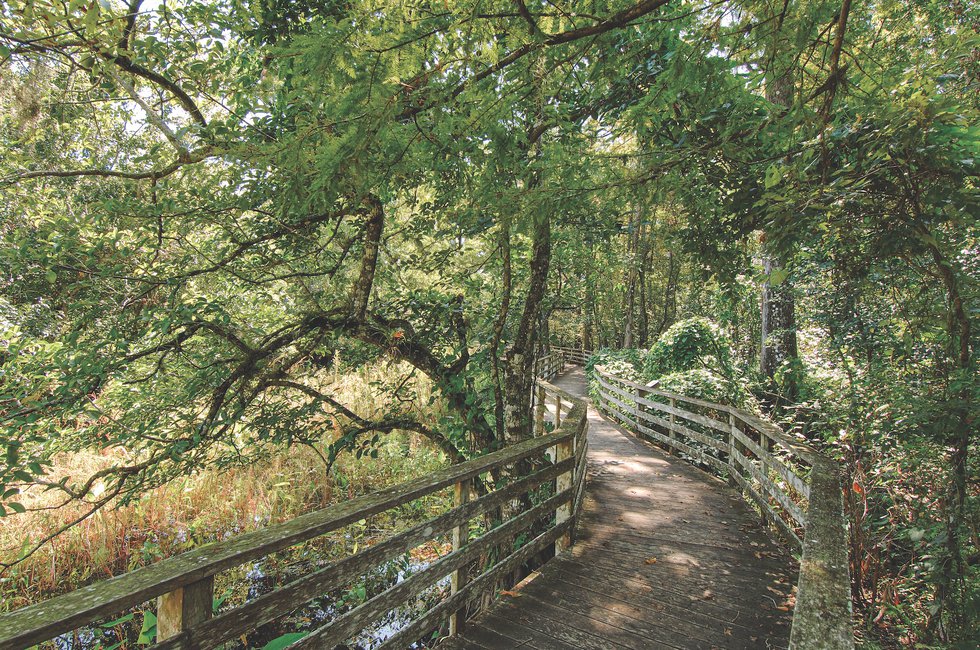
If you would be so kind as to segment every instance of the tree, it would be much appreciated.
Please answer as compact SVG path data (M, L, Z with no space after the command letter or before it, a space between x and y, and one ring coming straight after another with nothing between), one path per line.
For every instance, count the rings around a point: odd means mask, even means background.
M34 480L81 500L100 479L110 485L94 508L204 466L249 462L277 445L318 444L317 416L324 412L344 423L344 435L324 452L328 461L343 450L371 448L381 434L400 428L420 432L455 460L498 443L495 414L477 394L487 386L487 324L477 316L485 289L471 275L494 251L494 232L531 224L530 287L514 330L500 312L516 361L508 366L505 403L517 405L509 435L528 435L527 402L541 305L548 282L551 220L545 207L562 188L515 173L524 152L537 148L530 165L574 167L585 140L575 132L608 90L598 82L563 103L561 79L623 28L662 7L664 0L610 6L598 17L552 15L546 10L481 13L465 3L435 13L425 2L379 9L373 5L295 4L194 2L145 10L137 0L125 7L77 3L7 3L2 14L3 73L23 111L6 115L3 133L12 153L3 160L5 297L10 307L2 400L5 425L12 432L1 479L8 488ZM335 349L355 358L386 357L404 361L430 377L454 416L433 423L398 399L405 382L392 381L390 411L364 415L335 400L325 379ZM51 455L95 444L131 448L134 460L78 482L53 482L44 476ZM523 89L537 75L538 97L527 100ZM501 207L521 206L496 227ZM478 163L491 148L499 157Z

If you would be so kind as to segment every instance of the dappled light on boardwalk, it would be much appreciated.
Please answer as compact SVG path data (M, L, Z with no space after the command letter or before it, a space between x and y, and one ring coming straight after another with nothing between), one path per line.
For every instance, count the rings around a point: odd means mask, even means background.
M575 547L544 566L482 616L471 622L463 635L442 648L590 648L786 648L792 616L792 591L797 569L792 557L766 536L758 516L722 481L702 472L621 430L589 407L589 466L587 496ZM574 367L552 383L579 397L587 394L583 369Z

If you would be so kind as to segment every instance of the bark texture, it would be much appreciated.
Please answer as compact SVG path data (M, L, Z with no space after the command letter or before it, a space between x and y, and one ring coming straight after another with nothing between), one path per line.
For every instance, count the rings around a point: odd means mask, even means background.
M798 355L797 334L795 319L795 304L790 281L784 277L781 282L774 283L767 280L762 289L761 312L760 371L769 381L770 387L782 397L794 402L797 396L797 388L794 373L786 373L781 386L777 387L776 374L782 365L796 359ZM769 65L766 98L776 106L784 109L791 106L794 100L793 72L778 68L772 60ZM769 246L766 237L763 241L763 264L766 275L770 278L773 271L783 269L785 264Z

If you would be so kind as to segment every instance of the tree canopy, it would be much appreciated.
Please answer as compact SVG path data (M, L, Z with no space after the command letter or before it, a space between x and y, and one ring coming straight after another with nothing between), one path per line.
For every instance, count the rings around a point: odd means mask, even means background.
M685 316L709 317L724 331L715 369L749 386L766 409L835 454L849 471L855 603L883 639L967 641L978 631L968 612L980 601L976 453L976 341L980 141L980 8L957 0L796 0L390 1L276 0L27 0L0 6L0 321L1 515L23 511L17 495L29 485L47 486L96 509L204 467L242 466L296 444L315 447L329 464L341 452L368 453L390 431L417 431L455 462L528 435L534 359L549 343L657 349L657 337ZM334 372L383 358L399 362L380 388L390 396L385 409L362 414L330 390ZM78 450L122 447L129 461L84 477L52 477L52 458ZM424 375L434 384L430 404L417 401L410 379ZM686 370L663 353L663 373ZM907 607L891 595L916 592ZM925 478L939 462L944 480Z

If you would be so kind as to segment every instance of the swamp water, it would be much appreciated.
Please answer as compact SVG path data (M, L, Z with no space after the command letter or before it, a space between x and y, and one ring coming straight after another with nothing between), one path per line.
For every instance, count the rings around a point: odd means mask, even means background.
M297 635L316 629L429 566L430 561L417 561L406 556L376 568L357 583L301 605L298 609L221 646L226 650L280 648L297 639ZM147 627L141 608L99 625L88 626L61 636L42 646L62 650L110 650L145 647L151 643L156 631ZM391 611L337 648L351 650L371 650L397 633L447 595L450 581L448 575L405 606ZM305 561L280 568L264 560L252 565L243 578L225 591L245 593L245 603L272 591L305 574L322 568L325 563ZM220 597L215 600L216 614L232 608ZM414 650L429 647L423 638L409 647Z

